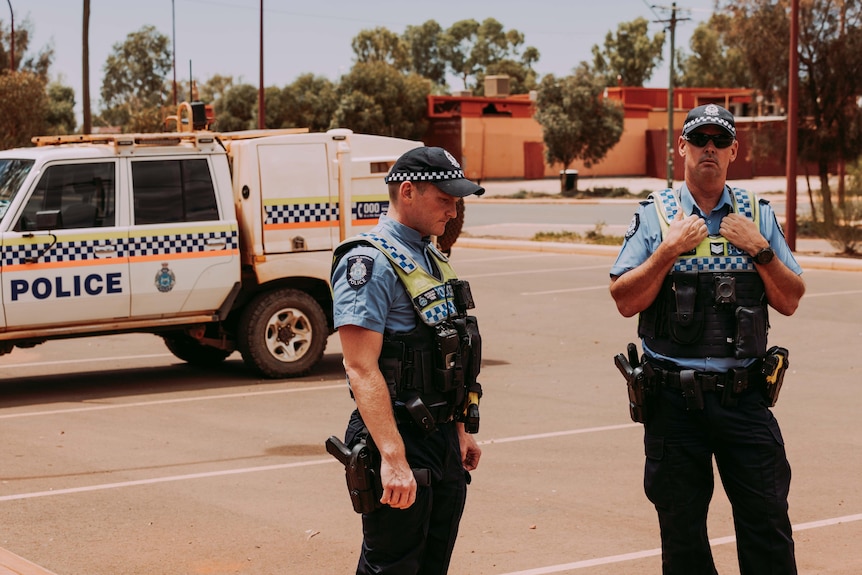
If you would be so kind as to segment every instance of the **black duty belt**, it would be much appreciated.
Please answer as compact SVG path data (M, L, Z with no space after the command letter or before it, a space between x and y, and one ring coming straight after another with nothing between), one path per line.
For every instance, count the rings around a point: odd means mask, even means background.
M396 421L399 424L416 425L422 429L427 430L438 424L448 423L453 421L453 408L448 405L431 406L426 408L433 421L417 421L411 414L403 404L396 404L393 409Z
M657 365L651 361L656 388L680 390L686 400L687 409L703 409L703 392L719 392L722 396L722 405L729 406L735 405L738 395L763 382L763 376L761 370L761 362L757 362L746 368L737 368L724 372L701 372L690 370L670 369Z
M722 373L700 372L695 372L693 376L695 382L700 386L701 390L706 392L721 391L728 385L732 386L735 378L733 372ZM679 390L683 389L683 384L679 372L660 370L655 370L657 375L659 376L660 386ZM745 387L748 386L747 381Z

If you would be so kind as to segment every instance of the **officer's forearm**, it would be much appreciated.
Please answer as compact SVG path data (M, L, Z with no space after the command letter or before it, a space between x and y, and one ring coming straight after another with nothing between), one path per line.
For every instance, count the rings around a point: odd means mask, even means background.
M792 315L796 310L805 290L804 280L790 269L781 261L777 257L767 264L757 266L757 270L763 281L768 303L773 309L786 316Z
M630 317L646 309L655 299L667 274L670 270L678 254L662 243L657 250L642 264L620 276L614 277L611 281L610 292L616 303L619 312L625 317Z
M351 386L357 407L364 422L380 453L382 459L395 466L406 461L405 450L401 436L398 431L391 404L388 388L382 375L377 369L375 373L352 373L348 370Z

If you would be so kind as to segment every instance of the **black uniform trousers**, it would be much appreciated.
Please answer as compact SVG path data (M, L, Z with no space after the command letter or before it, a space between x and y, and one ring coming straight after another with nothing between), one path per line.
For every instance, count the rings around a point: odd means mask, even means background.
M713 456L724 488L732 507L741 575L793 575L797 574L791 524L788 515L788 497L791 473L778 423L758 389L749 389L740 395L736 407L721 406L721 392L704 392L704 410L686 411L681 391L664 388L653 401L653 410L645 427L645 493L658 511L662 544L663 575L716 575L707 532L707 514L714 487Z
M439 424L435 431L426 437L416 426L406 422L398 424L405 446L407 459L413 469L428 468L431 472L431 487L418 487L415 504L406 509L394 509L388 506L383 506L371 513L362 515L363 541L356 573L360 575L443 575L447 573L465 503L469 475L463 466L456 423ZM355 443L357 435L365 431L359 412L354 410L347 428L345 443L350 446Z

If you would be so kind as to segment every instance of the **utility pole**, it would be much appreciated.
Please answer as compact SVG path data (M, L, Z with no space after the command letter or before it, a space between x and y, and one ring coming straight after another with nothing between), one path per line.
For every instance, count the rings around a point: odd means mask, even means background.
M10 32L10 71L14 73L16 69L15 60L15 39L14 18L14 14L13 9L11 4L11 0L6 0L9 6L10 12Z
M263 0L260 0L260 58L258 108L258 129L265 129L265 105L264 70L264 29Z
M175 13L175 1L172 0L172 58L173 80L172 86L173 100L173 104L176 109L177 106L177 91L176 68L176 36Z
M667 141L666 184L668 188L673 188L674 172L675 143L674 132L674 69L675 47L675 29L678 22L688 20L688 18L677 18L677 6L675 1L670 8L671 15L669 20L659 20L658 23L667 23L670 33L669 76L667 106L668 120ZM668 8L655 6L658 8L668 9Z
M797 181L797 150L798 128L798 62L799 0L791 0L791 15L788 90L787 123L786 177L785 235L789 247L792 251L796 251Z
M84 0L83 7L82 53L82 96L83 100L82 105L83 109L82 114L83 119L82 134L90 134L92 131L92 120L90 96L89 38L90 6L90 0Z

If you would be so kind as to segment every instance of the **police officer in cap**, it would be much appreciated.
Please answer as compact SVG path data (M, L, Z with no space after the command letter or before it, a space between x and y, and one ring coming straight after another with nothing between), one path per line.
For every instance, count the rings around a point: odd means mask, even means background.
M637 209L611 273L610 291L622 316L639 314L638 331L643 350L640 366L626 366L647 377L629 381L631 386L645 381L646 400L637 406L643 386L630 395L633 419L645 422L645 492L659 514L664 575L715 575L707 530L707 514L714 487L713 456L733 511L741 575L797 574L787 499L791 475L779 426L771 411L787 360L787 350L775 346L767 350L768 307L786 316L794 313L805 290L799 266L768 203L726 183L727 169L739 150L733 114L716 104L695 107L687 115L677 149L684 162L685 181L679 189L656 192ZM630 343L629 359L637 364L637 347Z
M385 179L389 192L389 209L371 232L345 241L336 250L332 273L335 325L340 336L349 386L357 408L350 417L344 443L350 447L362 439L370 440L379 453L382 494L380 508L362 515L363 542L356 574L441 575L447 572L465 502L469 471L475 470L482 452L472 434L478 422L465 423L468 404L477 402L480 341L474 317L465 318L462 289L467 283L458 281L447 259L431 242L431 237L443 233L447 221L456 216L456 200L472 194L481 195L485 190L467 179L453 156L440 147L418 147L400 156ZM429 470L430 485L417 485L415 470Z

